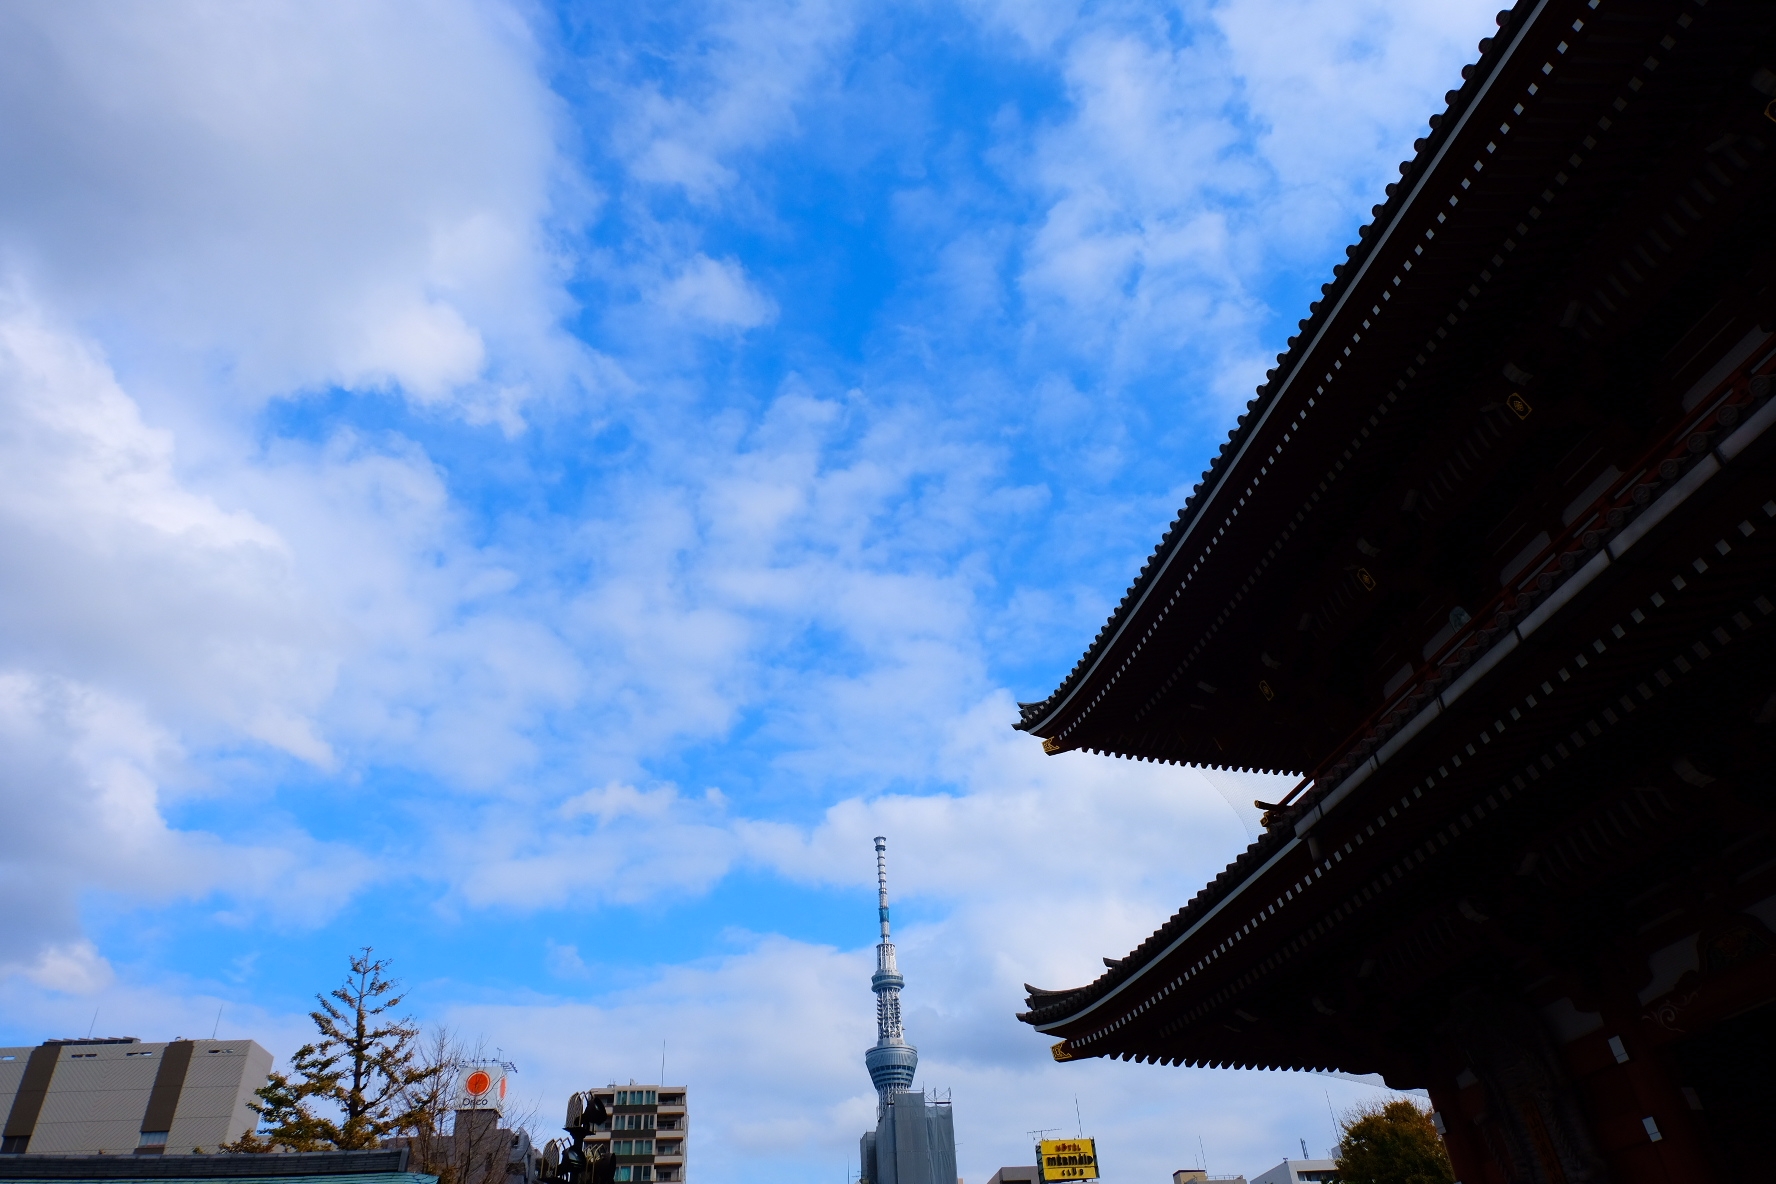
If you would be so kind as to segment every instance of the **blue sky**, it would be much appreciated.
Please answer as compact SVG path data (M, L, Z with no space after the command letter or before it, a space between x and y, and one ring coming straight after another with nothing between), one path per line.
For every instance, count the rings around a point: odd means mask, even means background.
M698 1179L840 1179L874 1110L860 1054L871 1039L872 834L889 835L909 1023L925 1084L953 1089L965 1179L1028 1158L1026 1131L1083 1117L1119 1177L1159 1179L1207 1147L1211 1169L1250 1173L1331 1140L1330 1117L1369 1088L1323 1078L1049 1062L1044 1041L1013 1021L1024 983L1076 985L1145 936L1247 842L1252 787L1229 776L1041 752L1009 723L1071 668L1492 22L1485 5L1253 0L1174 4L813 0L586 6L486 2L118 5L55 0L0 11L0 703L0 1037L23 1043L97 1028L157 1040L220 1028L287 1053L301 1040L305 1003L366 942L393 958L418 1016L505 1050L547 1129L569 1089L659 1072L693 1084Z

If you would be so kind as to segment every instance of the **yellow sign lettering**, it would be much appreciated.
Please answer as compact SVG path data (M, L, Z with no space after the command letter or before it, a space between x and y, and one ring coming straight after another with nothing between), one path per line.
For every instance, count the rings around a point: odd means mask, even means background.
M1068 1139L1064 1140L1044 1140L1037 1145L1037 1157L1043 1181L1078 1180L1097 1180L1099 1176L1094 1139Z

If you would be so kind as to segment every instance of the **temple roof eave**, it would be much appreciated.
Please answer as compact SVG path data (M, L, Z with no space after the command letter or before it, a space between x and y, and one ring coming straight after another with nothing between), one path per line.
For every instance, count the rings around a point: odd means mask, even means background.
M1018 1019L1044 1032L1076 1018L1165 959L1203 922L1277 861L1295 842L1292 832L1268 831L1248 847L1211 882L1138 946L1090 984L1062 991L1039 991L1026 984L1028 1012L1018 1014Z
M1333 279L1322 287L1322 298L1310 305L1310 314L1246 407L1133 582L1088 647L1058 686L1042 700L1018 703L1019 718L1012 726L1048 740L1069 721L1068 707L1098 673L1155 589L1162 586L1172 560L1190 539L1194 528L1225 490L1231 499L1235 491L1229 478L1264 423L1296 379L1320 367L1315 359L1322 344L1329 353L1336 348L1327 331L1378 250L1413 204L1426 172L1435 165L1463 122L1464 117L1528 27L1513 15L1497 37L1484 40L1480 62L1463 70L1464 83L1448 93L1446 110L1431 117L1432 131L1415 142L1416 156L1400 165L1401 182L1388 185L1386 200L1375 208L1373 221L1360 228L1357 242L1346 248L1346 262L1333 266Z

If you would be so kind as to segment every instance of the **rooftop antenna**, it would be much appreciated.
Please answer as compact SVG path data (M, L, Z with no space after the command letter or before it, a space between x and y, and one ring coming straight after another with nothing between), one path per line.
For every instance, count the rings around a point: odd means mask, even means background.
M1299 1139L1303 1157L1304 1159L1311 1158L1304 1137Z
M662 1042L662 1061L660 1075L660 1082L663 1087L666 1083L666 1051L667 1045L665 1039Z
M1202 1169L1206 1174L1206 1151L1201 1137L1199 1134L1199 1163Z
M1043 1128L1043 1129L1028 1131L1027 1134L1035 1141L1040 1143L1045 1135L1052 1133L1059 1128Z
M212 1040L216 1040L219 1032L219 1024L225 1004L219 1005L217 1016L213 1027Z
M93 1032L96 1028L96 1019L98 1012L98 1008L96 1007L91 1023L89 1025L89 1030L87 1036L88 1040L92 1038Z
M1078 1128L1078 1137L1083 1140L1083 1126L1077 1092L1075 1096L1076 1120Z

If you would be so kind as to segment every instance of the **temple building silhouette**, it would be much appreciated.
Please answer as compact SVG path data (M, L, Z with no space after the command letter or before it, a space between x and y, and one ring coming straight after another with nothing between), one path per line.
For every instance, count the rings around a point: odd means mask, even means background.
M1352 246L1132 586L1070 675L1018 721L1050 752L1291 774L1296 787L1264 807L1264 835L1137 948L1080 988L1031 989L1023 1020L1054 1041L1054 1057L1383 1074L1395 1088L1427 1087L1459 1178L1468 1184L1526 1181L1700 1181L1761 1176L1776 1112L1776 409L1776 5L1752 0L1525 0L1505 12Z

